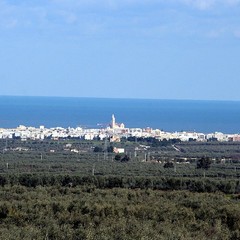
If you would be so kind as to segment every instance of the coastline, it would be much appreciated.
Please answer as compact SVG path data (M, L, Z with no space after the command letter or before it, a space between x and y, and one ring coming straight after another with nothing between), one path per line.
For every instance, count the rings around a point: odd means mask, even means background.
M171 140L176 139L184 142L188 141L205 142L211 141L230 142L240 142L240 134L225 134L221 132L207 133L195 132L197 131L191 132L184 131L178 132L166 132L159 129L145 128L125 128L124 123L118 124L112 121L112 122L108 127L104 128L96 128L92 129L82 128L81 127L73 128L68 127L68 128L59 127L51 128L45 128L42 124L39 128L33 127L29 127L21 125L16 128L7 129L3 128L0 128L0 139L21 139L22 141L31 140L38 140L51 139L53 140L66 139L93 140L98 140L103 141L104 139L108 139L112 142L120 142L122 138L131 138L133 137L137 139L140 138L154 138L160 141Z

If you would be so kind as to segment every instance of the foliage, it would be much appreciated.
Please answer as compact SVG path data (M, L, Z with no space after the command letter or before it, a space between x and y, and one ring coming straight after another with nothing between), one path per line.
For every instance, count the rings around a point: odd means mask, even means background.
M121 159L121 155L120 154L116 154L115 156L115 160L118 161L122 160Z
M6 184L3 186L12 185L16 185L33 188L50 186L75 187L78 186L88 186L90 185L96 188L105 189L110 189L118 187L123 188L140 189L165 190L188 190L194 192L207 192L212 193L217 192L221 192L229 194L240 194L240 180L214 180L206 178L187 178L165 177L149 177L119 176L105 176L97 175L93 176L91 175L87 176L65 175L52 175L30 174L21 174L19 175L14 175L4 176Z
M107 148L107 152L112 153L113 153L114 149L114 147L112 146L108 146Z
M174 163L169 161L167 162L162 166L165 168L174 168Z
M127 141L134 142L146 143L151 144L152 147L166 146L174 144L179 143L182 141L178 139L172 139L166 140L168 139L159 140L153 137L129 137L128 136Z
M103 148L102 148L98 146L94 147L94 150L92 151L97 152L103 152Z
M201 168L206 169L206 170L210 168L211 162L210 158L208 157L203 157L197 161L197 168Z
M52 141L48 140L22 142L18 140L8 140L7 147L5 141L0 141L0 148L6 150L0 152L0 239L169 239L240 239L240 165L238 158L240 151L240 145L236 143L220 143L216 142L204 143L178 143L163 141L155 142L151 139L145 140L151 147L146 149L144 144L133 141L127 141L123 143L113 143L126 149L127 155L114 155L111 151L103 152L104 143L99 141L87 141L68 139L69 140ZM175 166L174 171L164 165L171 163ZM205 168L211 161L211 168L205 172ZM200 161L196 161L204 155L208 156ZM99 151L93 151L97 145ZM201 167L196 169L197 162Z
M230 198L226 195L218 193L193 193L186 191L169 191L165 192L153 190L127 189L114 188L110 189L102 189L96 188L90 185L73 187L59 186L58 185L32 188L16 185L7 185L0 188L0 195L1 199L0 210L0 239L90 239L171 239L208 239L238 239L240 227L240 214L239 201L234 197Z
M125 156L121 159L121 162L128 162L130 159L131 158L127 155L123 155Z
M114 159L117 161L124 162L126 162L130 161L130 157L127 155L116 154Z

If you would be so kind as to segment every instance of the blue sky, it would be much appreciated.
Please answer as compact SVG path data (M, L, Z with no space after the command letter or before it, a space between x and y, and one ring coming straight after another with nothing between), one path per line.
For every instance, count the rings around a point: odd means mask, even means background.
M0 95L58 96L85 97L149 98L166 99L199 99L222 100L240 100L240 0L69 0L33 0L15 0L7 1L0 0Z

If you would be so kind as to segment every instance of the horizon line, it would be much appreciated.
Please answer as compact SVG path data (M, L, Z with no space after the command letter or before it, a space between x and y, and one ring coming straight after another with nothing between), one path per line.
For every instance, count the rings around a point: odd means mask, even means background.
M181 98L158 98L132 97L110 97L92 96L62 96L54 95L50 96L40 95L2 95L1 93L0 97L24 97L29 98L27 97L36 98L80 98L85 99L107 99L126 100L155 100L174 101L203 101L222 102L240 102L240 98L239 100L229 99L199 99Z

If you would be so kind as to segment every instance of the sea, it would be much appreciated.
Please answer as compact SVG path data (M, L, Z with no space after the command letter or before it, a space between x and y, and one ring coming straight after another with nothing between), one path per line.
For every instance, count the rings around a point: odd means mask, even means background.
M48 128L55 127L66 127L99 128L105 128L111 121L112 114L115 114L116 122L125 124L125 127L134 128L144 128L149 127L155 129L172 132L179 131L193 131L205 133L219 132L228 133L240 133L240 101L215 101L181 100L138 99L99 98L41 97L0 96L0 128L15 128L20 125L36 127L43 125Z

